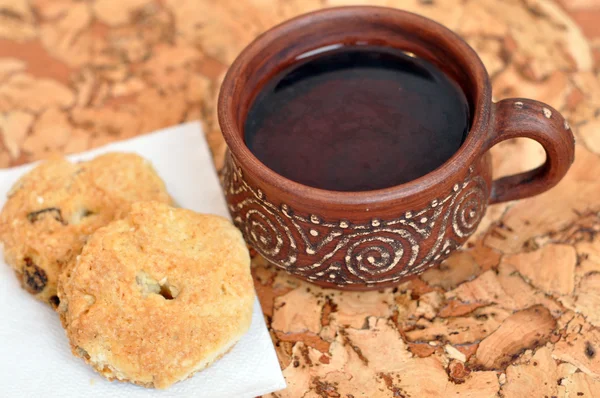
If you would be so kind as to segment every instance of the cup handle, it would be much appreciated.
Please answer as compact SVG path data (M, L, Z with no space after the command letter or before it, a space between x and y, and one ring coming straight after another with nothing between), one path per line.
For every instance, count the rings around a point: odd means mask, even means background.
M545 104L534 100L519 98L510 98L493 104L492 126L488 140L487 150L498 143L505 140L519 137L530 138L541 144L546 153L546 160L544 164L532 170L494 180L492 184L489 203L493 204L530 197L546 191L554 186L564 177L574 160L575 141L569 125L559 112Z

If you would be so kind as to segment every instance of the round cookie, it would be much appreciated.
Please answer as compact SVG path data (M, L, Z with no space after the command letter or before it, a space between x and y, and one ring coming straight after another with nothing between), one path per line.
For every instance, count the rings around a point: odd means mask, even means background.
M164 184L149 162L137 155L126 153L111 153L99 156L91 161L74 164L63 158L53 158L38 165L15 183L8 195L8 199L0 215L0 239L4 245L5 260L15 271L25 289L41 300L57 305L56 285L61 269L79 253L88 236L98 228L126 215L132 203L139 201L155 200L167 203L171 201Z
M132 382L146 387L165 388L203 369L228 351L249 328L252 316L254 293L248 250L240 232L227 220L218 216L201 214L155 202L134 203L128 216L97 230L89 239L77 260L68 266L59 281L60 315L75 355L83 358L106 378Z

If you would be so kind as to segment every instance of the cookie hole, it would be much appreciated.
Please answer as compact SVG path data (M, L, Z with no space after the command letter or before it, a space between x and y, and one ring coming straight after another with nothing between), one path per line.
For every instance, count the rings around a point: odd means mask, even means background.
M177 297L178 293L175 288L171 286L167 283L168 284L162 285L160 286L160 290L159 294L168 300L171 300Z
M142 295L147 296L150 294L157 294L161 295L164 299L168 300L172 300L176 298L179 294L179 289L175 286L169 283L166 277L159 281L157 281L153 278L145 271L140 271L136 276L136 282L142 289Z
M88 209L83 209L81 212L81 217L83 218L88 217L95 214L94 212Z
M70 220L72 224L78 224L82 222L85 218L95 215L96 213L86 208L81 208L79 209L73 213Z
M59 307L60 301L59 297L56 295L54 295L50 297L49 300L50 305L55 309L56 309Z
M177 297L179 293L179 289L173 285L171 285L168 281L166 277L159 281L160 289L160 290L159 294L163 296L163 298L168 299L166 300L171 300Z

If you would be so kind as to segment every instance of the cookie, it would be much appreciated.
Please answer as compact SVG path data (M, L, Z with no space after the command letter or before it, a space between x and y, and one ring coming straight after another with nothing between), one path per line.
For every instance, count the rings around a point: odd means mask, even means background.
M203 369L228 351L250 327L254 298L253 284L250 272L250 257L241 233L227 220L218 216L201 214L155 202L134 203L128 216L97 230L89 239L77 260L69 265L59 280L60 316L75 355L81 357L106 378L127 381L147 387L165 388Z
M110 153L97 157L91 161L74 164L63 158L54 158L42 163L18 180L9 192L7 201L0 215L0 239L4 245L5 260L14 269L24 288L41 300L57 307L56 283L62 268L78 255L88 236L98 228L126 215L132 203L147 200L171 202L163 182L149 163L138 155L123 153Z

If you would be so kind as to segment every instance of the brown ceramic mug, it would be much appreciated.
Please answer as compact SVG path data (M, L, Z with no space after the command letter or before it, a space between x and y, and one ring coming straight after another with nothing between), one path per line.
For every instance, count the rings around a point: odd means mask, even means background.
M518 98L492 103L489 76L474 50L452 31L426 18L396 9L373 7L343 7L323 10L301 16L279 25L260 36L243 51L232 65L222 85L218 106L219 122L229 150L226 160L224 189L232 216L248 243L270 262L296 276L321 286L351 290L377 289L393 285L442 261L475 231L488 205L532 196L550 189L564 176L574 159L574 139L568 124L554 108L536 101ZM413 181L384 189L356 192L337 192L310 187L290 180L269 169L254 156L244 143L244 123L253 100L263 87L272 77L296 62L296 57L316 49L337 44L353 44L359 42L400 49L430 61L458 83L466 96L473 115L470 131L460 149L439 168ZM546 151L547 159L543 165L533 170L493 180L489 149L500 141L516 137L525 137L538 141Z

